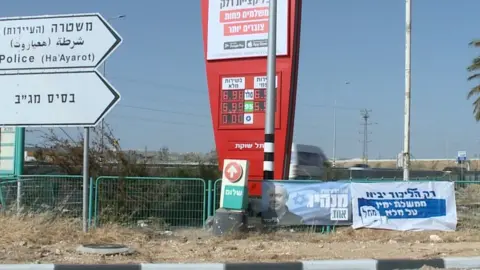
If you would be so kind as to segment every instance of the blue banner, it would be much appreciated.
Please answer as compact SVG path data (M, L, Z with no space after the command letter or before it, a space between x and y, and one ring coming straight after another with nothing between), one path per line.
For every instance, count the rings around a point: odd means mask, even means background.
M352 224L351 198L350 191L350 183L346 182L303 182L265 181L262 187L262 220L264 224L271 225L283 225L287 226L296 225L348 225Z
M376 215L384 216L390 219L400 219L407 218L411 219L416 218L426 218L446 216L446 199L414 199L408 200L404 199L398 200L379 200L360 198L358 200L358 211L363 216L369 216L368 211L363 209L373 209L368 207L372 207L376 209L375 214Z

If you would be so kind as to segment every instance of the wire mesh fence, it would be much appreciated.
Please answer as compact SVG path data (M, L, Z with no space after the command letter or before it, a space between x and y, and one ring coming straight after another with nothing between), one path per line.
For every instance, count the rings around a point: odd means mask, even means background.
M99 177L90 185L91 195L89 205L94 226L113 222L125 225L143 226L180 227L199 227L203 226L207 217L211 216L220 205L220 196L222 184L221 179L213 181L196 178L129 177ZM78 218L82 216L82 176L52 175L26 175L16 178L0 178L0 204L3 209L12 208L25 213L53 212L59 215ZM469 181L455 181L455 191L459 229L480 229L480 181L475 180ZM398 181L402 179L356 179L350 181L363 182ZM435 179L414 179L411 181L434 181ZM445 179L436 179L439 182Z
M24 175L14 179L13 178L3 179L0 183L0 201L3 208L14 208L18 211L29 213L52 212L66 216L73 217L81 217L82 213L82 176L54 175Z
M207 216L207 188L205 180L198 178L172 178L150 177L100 177L96 179L95 202L93 218L96 226L109 222L117 222L126 225L152 226L163 227L195 227L202 226Z
M457 214L458 222L457 227L460 229L480 229L480 182L476 181L455 181L455 196L457 208Z

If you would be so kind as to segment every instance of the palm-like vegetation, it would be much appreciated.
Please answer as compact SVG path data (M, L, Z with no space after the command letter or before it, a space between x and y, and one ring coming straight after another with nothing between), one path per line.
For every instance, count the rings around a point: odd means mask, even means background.
M467 99L474 97L476 98L474 102L473 103L473 111L476 121L480 121L480 84L478 84L470 90L467 96ZM471 74L468 78L468 82L480 78L480 56L476 56L473 60L471 64L469 65L467 69ZM480 40L475 40L469 43L469 45L476 48L480 48Z

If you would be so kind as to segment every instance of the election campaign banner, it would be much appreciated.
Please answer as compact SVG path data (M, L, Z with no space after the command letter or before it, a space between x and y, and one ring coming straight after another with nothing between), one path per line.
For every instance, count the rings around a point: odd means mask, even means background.
M372 183L351 183L351 188L353 219L352 227L355 229L360 228L370 228L385 229L401 231L420 231L429 230L452 231L456 230L457 218L454 186L454 182L438 181L432 181L430 182L402 182Z
M262 220L264 224L269 225L339 225L352 225L352 219L349 182L295 182L273 181L264 181L262 188Z

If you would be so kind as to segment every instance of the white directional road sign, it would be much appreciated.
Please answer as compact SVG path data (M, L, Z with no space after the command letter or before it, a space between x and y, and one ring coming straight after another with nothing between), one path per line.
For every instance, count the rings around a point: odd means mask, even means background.
M120 101L120 95L97 71L76 71L78 72L32 73L0 75L0 84L2 91L0 91L0 126L94 126Z
M120 45L122 39L100 14L76 14L72 15L40 16L30 17L0 18L0 70L18 70L80 68L96 68Z

